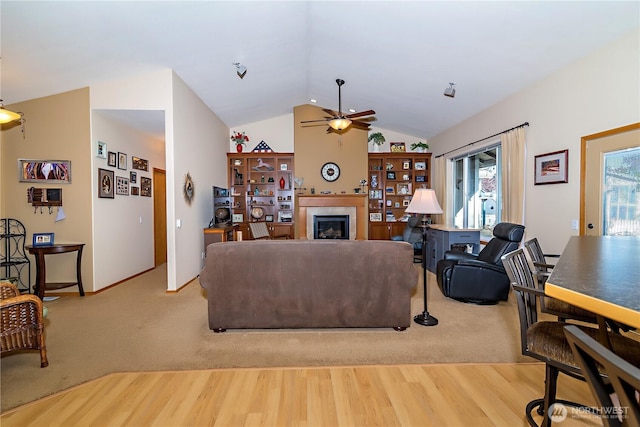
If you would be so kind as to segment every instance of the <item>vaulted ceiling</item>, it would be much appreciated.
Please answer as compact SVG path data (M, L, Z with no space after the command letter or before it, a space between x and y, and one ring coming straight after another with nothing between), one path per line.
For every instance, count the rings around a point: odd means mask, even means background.
M230 128L293 112L293 107L317 98L319 107L338 109L336 77L347 81L342 88L343 109L376 110L374 126L424 138L431 137L477 113L640 26L640 3L636 1L489 1L341 2L327 1L142 1L138 2L120 1L0 1L1 25L1 97L9 104L165 68L173 69ZM240 62L249 69L243 79L237 77L233 63ZM442 96L450 81L455 83L456 98Z

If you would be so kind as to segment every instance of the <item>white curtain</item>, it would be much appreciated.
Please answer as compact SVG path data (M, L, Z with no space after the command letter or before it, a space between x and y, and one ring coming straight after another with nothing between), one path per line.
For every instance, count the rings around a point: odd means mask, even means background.
M443 214L437 215L431 215L433 222L439 224L446 224L447 214L447 195L446 174L447 160L444 156L440 156L432 162L435 170L435 182L433 188L435 191L440 205L443 211Z
M520 224L524 224L524 205L525 159L526 148L524 127L520 127L501 135L502 165L502 204L501 221Z

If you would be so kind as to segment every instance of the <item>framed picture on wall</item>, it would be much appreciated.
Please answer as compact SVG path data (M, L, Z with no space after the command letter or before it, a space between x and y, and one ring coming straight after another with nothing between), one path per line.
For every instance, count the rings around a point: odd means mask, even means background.
M145 177L141 177L140 180L140 195L142 196L151 197L152 193L151 192L151 178Z
M67 160L40 160L18 159L18 176L20 182L60 183L68 184L71 183L71 161Z
M117 154L114 152L109 151L108 154L107 161L107 165L111 167L116 167L117 163Z
M100 141L98 141L96 145L96 157L106 159L107 157L107 143Z
M133 184L137 183L137 172L133 171L131 171L130 174L130 182Z
M114 171L98 168L98 198L114 198L115 196Z
M134 195L136 196L139 195L139 187L133 186L131 188L131 193L129 194Z
M127 156L125 153L119 152L118 153L118 169L125 170L127 170Z
M132 168L135 169L139 170L148 171L148 161L134 156L132 156Z
M534 167L535 173L535 185L551 184L564 183L568 183L568 150L563 150L561 151L553 152L535 156L535 163Z
M128 178L117 176L116 179L116 194L121 195L129 195L129 182Z

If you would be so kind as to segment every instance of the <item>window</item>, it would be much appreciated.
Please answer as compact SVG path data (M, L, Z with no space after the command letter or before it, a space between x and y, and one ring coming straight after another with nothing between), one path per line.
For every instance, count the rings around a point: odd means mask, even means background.
M607 153L604 156L604 174L603 179L604 183L603 218L603 235L640 235L640 200L637 196L637 191L640 187L640 148L635 148Z
M494 225L500 222L501 200L501 182L500 145L494 145L479 151L467 154L463 157L453 159L453 214L452 222L458 228L481 228L481 239L491 239Z

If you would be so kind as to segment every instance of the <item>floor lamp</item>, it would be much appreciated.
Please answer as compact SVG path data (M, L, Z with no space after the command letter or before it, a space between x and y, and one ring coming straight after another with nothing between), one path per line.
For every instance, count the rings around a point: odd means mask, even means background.
M426 246L427 242L427 231L429 227L427 214L442 214L443 212L439 204L434 190L425 188L421 188L416 190L410 203L405 212L412 213L422 214L422 221L421 225L422 233L422 260L423 276L424 298L424 312L413 317L415 322L424 326L434 326L438 324L438 319L428 314L427 299L427 250Z

